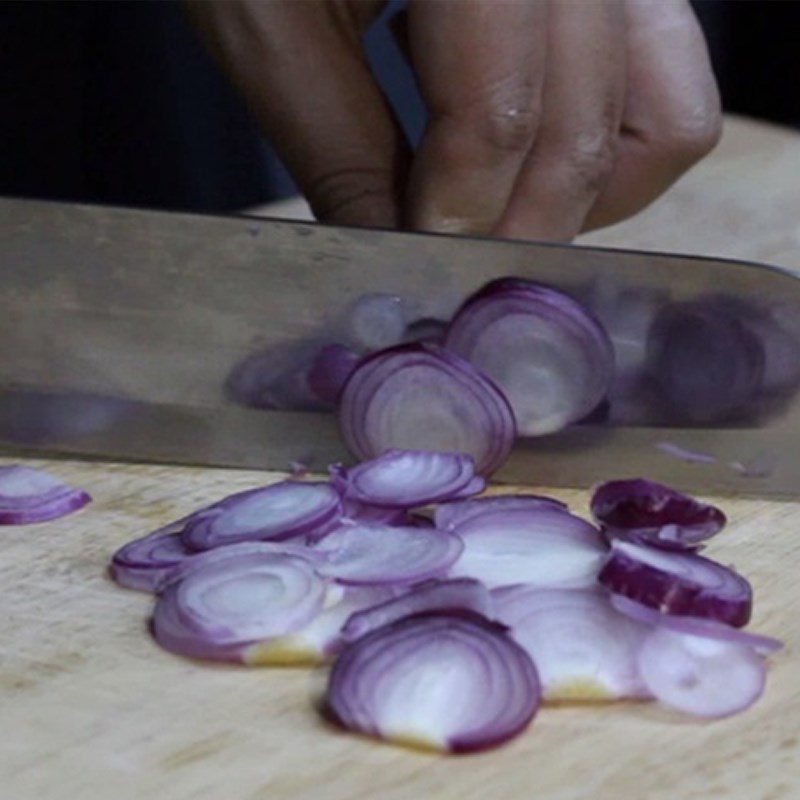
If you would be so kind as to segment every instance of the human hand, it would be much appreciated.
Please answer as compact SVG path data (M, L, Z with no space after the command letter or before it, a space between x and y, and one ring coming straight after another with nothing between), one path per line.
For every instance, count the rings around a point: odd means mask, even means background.
M701 31L686 0L409 0L407 15L407 48L431 116L419 150L412 154L362 54L360 36L383 8L383 0L190 0L185 6L211 50L242 93L320 219L333 222L567 241L583 230L616 222L642 209L717 143L721 122L719 99Z

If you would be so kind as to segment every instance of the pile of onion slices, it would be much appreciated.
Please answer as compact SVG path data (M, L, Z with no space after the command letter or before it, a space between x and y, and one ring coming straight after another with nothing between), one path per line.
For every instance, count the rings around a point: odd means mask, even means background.
M119 549L109 568L117 583L156 595L150 630L161 647L185 657L250 665L332 663L323 705L326 716L341 728L401 744L455 754L498 746L526 728L544 703L655 699L669 707L703 718L723 717L746 709L763 693L767 657L780 648L779 641L743 630L750 618L753 599L749 582L735 571L697 552L726 524L722 511L647 480L614 481L598 487L592 499L593 523L571 513L561 501L532 494L478 496L486 488L472 455L418 450L392 450L352 468L331 467L329 480L290 480L226 497Z

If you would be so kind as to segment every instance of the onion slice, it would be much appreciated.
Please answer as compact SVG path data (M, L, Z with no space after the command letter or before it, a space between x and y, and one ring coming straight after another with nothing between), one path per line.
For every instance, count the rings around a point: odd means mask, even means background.
M109 570L112 578L119 584L127 588L148 592L154 592L169 573L179 564L195 552L188 549L182 539L181 534L186 521L182 519L165 526L145 536L127 543L113 554Z
M679 633L700 636L738 643L751 647L758 653L764 657L774 654L784 647L783 642L775 638L742 630L707 618L673 615L664 613L620 595L610 594L610 603L616 610L632 619L652 627L663 626Z
M391 449L419 449L450 453L466 453L473 456L478 474L488 475L501 466L510 454L516 432L513 414L505 397L489 379L464 360L436 346L418 343L404 345L376 353L362 360L349 379L341 396L339 421L343 438L350 451L362 460L374 458Z
M707 618L742 628L749 620L752 606L752 589L747 580L731 569L711 560L692 553L672 552L617 540L613 544L610 555L598 576L600 583L613 592L666 613Z
M306 625L295 632L251 646L245 651L244 660L249 665L319 665L328 662L345 644L342 634L342 627L351 616L388 600L394 595L394 590L388 587L346 587L333 583L326 595L325 607Z
M267 540L282 540L298 536L318 533L339 520L343 512L340 494L329 483L289 481L284 482L231 495L209 507L188 521L183 533L184 542L192 549L203 550L242 541Z
M765 685L766 671L764 662L754 649L741 642L680 632L667 627L656 627L646 637L638 655L638 668L642 679L654 697L666 705L697 716L711 718L728 716L745 710L761 696Z
M342 629L342 638L347 641L353 641L382 626L410 615L435 611L470 611L492 619L493 612L492 600L486 587L478 581L466 578L430 581L413 588L408 592L367 609L356 612L348 619Z
M639 543L676 550L695 550L700 544L720 531L726 523L726 517L718 508L698 501L667 486L645 479L627 479L606 482L597 487L591 501L591 512L608 536L628 539Z
M194 566L181 580L168 584L159 597L152 619L152 631L157 642L168 651L195 658L230 661L246 661L248 648L258 643L294 632L308 624L321 609L325 595L325 585L307 559L284 554L241 552Z
M471 456L464 454L417 451L390 450L377 458L363 463L347 471L345 479L345 496L349 499L374 506L393 508L412 508L442 501L451 497L461 497L465 491L477 493L485 489L485 481L481 478L476 478L474 470L475 465Z
M544 588L582 588L594 585L599 570L608 551L599 532L587 522L564 511L546 508L501 510L471 517L452 529L464 541L464 552L449 572L451 576L473 577L491 588L507 585L525 583Z
M40 470L20 465L0 466L0 525L17 525L44 522L67 515L87 505L91 500L90 495L83 490L69 486L55 476Z
M461 554L463 547L461 540L453 534L430 527L395 526L357 523L343 523L314 546L326 558L318 567L319 572L344 584L355 585L408 585L443 575Z
M486 513L500 512L510 510L534 510L547 509L568 511L568 507L560 501L553 498L531 494L517 494L485 497L443 503L436 508L434 515L435 526L444 530L455 530L458 525L468 520Z
M534 717L539 707L540 690L537 672L528 654L506 635L503 628L477 615L440 613L407 617L377 629L346 648L332 669L326 695L326 711L334 720L347 729L413 747L450 752L468 752L497 746L522 731Z
M519 279L502 279L492 282L466 301L452 320L445 342L446 347L464 358L495 381L510 401L520 435L535 436L554 432L585 417L596 408L606 394L613 374L614 356L612 344L599 321L584 307L568 296L554 289Z
M551 701L601 701L625 698L643 698L649 695L638 674L636 656L649 626L631 619L615 610L605 593L595 589L579 590L539 589L535 587L522 585L495 590L492 594L496 618L511 628L511 635L530 655L537 667L542 685L544 699Z

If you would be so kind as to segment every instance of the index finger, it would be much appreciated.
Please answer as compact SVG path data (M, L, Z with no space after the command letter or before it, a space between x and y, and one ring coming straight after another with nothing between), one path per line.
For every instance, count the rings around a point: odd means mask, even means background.
M489 232L501 216L521 166L533 142L538 127L545 66L547 0L533 0L485 3L477 0L454 3L447 0L415 0L408 8L408 25L411 56L431 118L412 167L405 209L407 221L412 228L450 232Z

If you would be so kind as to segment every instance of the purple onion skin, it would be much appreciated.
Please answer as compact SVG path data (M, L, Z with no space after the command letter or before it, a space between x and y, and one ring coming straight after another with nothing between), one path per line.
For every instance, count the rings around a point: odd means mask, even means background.
M592 514L610 538L620 537L644 544L672 550L694 549L723 528L727 520L722 511L714 506L703 503L661 484L644 479L628 479L605 482L596 488L591 501ZM660 531L670 526L678 527L677 540L659 536Z
M736 599L715 597L712 591L695 583L681 580L679 576L670 575L617 551L613 551L598 575L598 582L611 591L667 614L693 616L711 619L736 627L743 627L750 621L752 609L752 589L745 579L738 575L742 585L742 596ZM710 561L698 555L685 556ZM714 565L723 569L722 565Z
M337 404L342 391L347 380L352 373L361 357L358 353L340 344L331 344L322 347L314 359L308 371L307 379L310 392L323 403L333 407Z

